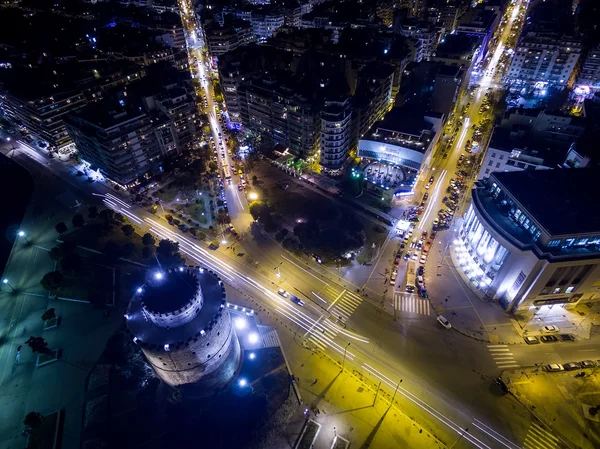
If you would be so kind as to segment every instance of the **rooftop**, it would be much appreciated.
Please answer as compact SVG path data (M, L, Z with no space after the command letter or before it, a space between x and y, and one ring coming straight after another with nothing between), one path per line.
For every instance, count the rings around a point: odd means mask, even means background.
M205 269L196 274L203 294L203 306L195 317L190 321L180 326L173 328L162 328L146 318L142 311L141 300L146 299L146 295L135 295L130 302L127 313L128 317L127 325L132 334L146 344L162 346L166 344L175 344L200 334L200 331L207 327L209 323L219 312L224 304L224 294L219 278L213 273ZM172 297L168 296L156 297L166 303L172 301ZM173 276L174 272L168 275Z
M499 127L496 127L493 132L492 137L489 144L489 148L510 152L517 149L520 153L520 157L526 156L539 159L538 164L544 166L553 168L564 162L566 155L570 145L563 142L558 142L539 138L532 135L528 132L521 132L515 129Z
M164 274L165 278L158 282L147 284L142 295L143 301L148 311L159 314L163 314L176 311L188 303L196 294L198 286L193 275L187 272L179 272L176 271Z
M457 34L446 34L441 41L434 54L434 57L443 58L466 59L470 59L478 46L481 42L481 37L468 35L468 34L459 33Z
M579 169L562 169L493 173L490 179L495 178L510 194L552 236L600 233L600 198L598 187L598 179L600 179L600 168L583 168Z

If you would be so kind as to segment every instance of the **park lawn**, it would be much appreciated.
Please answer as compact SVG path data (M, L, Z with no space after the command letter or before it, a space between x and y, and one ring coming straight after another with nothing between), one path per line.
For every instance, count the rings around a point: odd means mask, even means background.
M360 216L358 217L363 225L365 237L363 248L361 252L357 255L356 260L359 263L370 263L375 256L383 244L388 234L389 230L386 226L377 224ZM374 242L376 248L371 248Z
M113 270L109 268L87 261L84 273L80 274L64 274L65 281L56 294L60 297L87 301L90 300L90 291L97 291L104 299L104 303L112 303Z
M194 220L201 224L207 224L208 222L207 216L210 212L206 211L206 206L203 198L200 198L200 204L197 204L195 200L188 203L189 205L187 208L185 204L177 204L173 207L177 212L181 212L189 216ZM204 215L201 214L204 213Z

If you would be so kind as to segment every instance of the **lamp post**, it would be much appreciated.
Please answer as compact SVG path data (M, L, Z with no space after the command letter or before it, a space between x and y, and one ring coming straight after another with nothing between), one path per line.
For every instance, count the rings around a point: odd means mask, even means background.
M2 282L4 283L2 284L5 284L10 287L13 292L17 292L16 291L9 283L8 279L4 278Z
M352 342L347 342L349 343L345 346L344 351L343 361L341 369L342 372L344 370L346 355L348 346L349 347L351 343Z
M29 240L26 237L26 235L24 231L20 230L18 233L18 236L24 239L27 244L30 244Z
M468 432L468 427L466 427L461 433L459 437L453 444L449 449L455 448L453 447L463 438L464 434Z
M399 387L400 383L402 383L403 379L400 379L397 385L393 396L391 402L391 404L393 404L395 397Z

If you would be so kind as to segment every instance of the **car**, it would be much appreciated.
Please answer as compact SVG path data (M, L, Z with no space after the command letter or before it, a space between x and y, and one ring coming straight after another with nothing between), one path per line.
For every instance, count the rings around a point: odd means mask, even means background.
M418 291L419 296L423 298L427 298L428 297L426 288L424 287L420 287Z
M429 182L431 185L434 181L434 176L431 176L429 180Z
M564 370L569 371L577 370L581 368L582 367L580 363L578 362L570 362L563 365L564 369Z
M553 325L547 325L542 328L542 332L547 333L555 333L559 332L559 328L557 326Z
M540 340L545 343L549 343L556 342L560 341L558 337L554 335L545 335L540 337Z
M428 199L429 195L428 193L425 193L423 197L423 200L426 201Z
M404 259L407 260L411 257L412 252L410 251L409 251L404 255Z
M435 218L433 221L433 224L434 226L439 224L439 220L440 222L439 218Z
M544 369L549 372L557 372L564 371L564 369L563 365L559 364L550 364L545 366L544 365Z
M592 360L585 360L580 362L579 363L581 368L592 368L596 367L596 363Z
M425 275L424 274L425 269L424 266L419 266L417 269L417 275L421 276Z
M537 337L533 337L529 336L528 337L524 337L524 340L526 344L530 345L535 344L539 344L540 342L540 341Z
M295 296L296 295L290 295L290 300L300 306L304 306L305 305L304 301L303 301Z
M447 329L451 329L451 323L441 315L438 315L437 320L441 325Z
M498 386L504 394L510 393L508 387L504 381L499 377L494 380L494 384Z
M397 271L393 271L391 276L390 279L390 285L395 285L397 276Z
M569 334L559 334L558 336L561 342L562 341L575 341L575 337L573 335Z
M283 288L279 288L278 290L278 294L283 297L285 298L289 297L289 293L285 290Z
M427 185L426 183L425 189L429 189L431 186L431 185L429 182Z
M423 276L417 276L417 283L419 287L423 287L424 285L424 280Z
M427 259L427 256L424 254L422 254L419 261L421 264L425 264Z

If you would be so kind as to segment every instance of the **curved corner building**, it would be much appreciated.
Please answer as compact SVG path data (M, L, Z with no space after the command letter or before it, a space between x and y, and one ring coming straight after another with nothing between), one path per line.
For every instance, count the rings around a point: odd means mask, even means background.
M226 296L223 284L216 274L209 270L193 266L187 266L154 275L131 299L126 317L128 329L159 377L171 386L177 386L198 383L202 390L217 390L228 385L235 375L240 363L240 347L226 303Z

